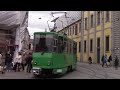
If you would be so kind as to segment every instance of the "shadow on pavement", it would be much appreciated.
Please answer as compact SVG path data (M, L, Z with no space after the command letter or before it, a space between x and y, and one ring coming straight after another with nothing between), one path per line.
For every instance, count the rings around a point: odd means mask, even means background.
M35 76L35 75L31 78L34 79L55 79L61 77L60 75L43 75Z

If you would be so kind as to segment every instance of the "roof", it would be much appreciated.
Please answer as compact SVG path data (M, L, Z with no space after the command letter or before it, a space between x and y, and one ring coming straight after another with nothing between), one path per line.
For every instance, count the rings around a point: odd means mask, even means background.
M57 32L61 30L69 25L70 25L77 21L81 19L81 11L68 11L66 15L68 18L65 18L65 15L64 15L60 17L56 20L56 28L57 26L56 31ZM62 23L63 21L63 25L62 27Z

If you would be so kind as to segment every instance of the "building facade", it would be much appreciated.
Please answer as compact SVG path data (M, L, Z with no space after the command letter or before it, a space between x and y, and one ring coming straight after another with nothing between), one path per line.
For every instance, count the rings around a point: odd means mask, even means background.
M118 58L119 60L119 66L120 64L120 11L112 11L112 56L114 61L117 55Z
M29 42L29 38L30 40L28 29L27 31L28 23L28 11L0 11L0 51L2 51L3 55L4 56L6 52L10 51L13 55L14 56L15 56L17 52L23 50L28 49L29 45L28 46Z
M78 12L80 13L75 16L80 18L79 19L74 21L65 27L60 30L56 31L59 33L63 33L66 32L68 37L72 39L77 42L77 60L83 62L88 62L88 58L91 57L94 64L95 63L101 63L101 58L103 54L106 54L108 59L112 52L112 36L111 32L112 24L112 11L80 11ZM58 25L57 27L59 27ZM72 16L71 17L72 19Z

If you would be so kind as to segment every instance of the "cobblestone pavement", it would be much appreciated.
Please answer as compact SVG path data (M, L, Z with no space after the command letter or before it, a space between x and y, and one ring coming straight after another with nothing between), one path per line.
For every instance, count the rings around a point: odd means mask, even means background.
M113 67L102 67L101 65L95 64L90 64L92 65L85 63L79 63L78 61L77 66L77 67L76 71L74 71L64 75L65 76L61 76L59 79L120 79L120 68L117 69L119 70L115 70L115 68ZM16 72L10 71L12 72L7 72L4 74L0 74L0 79L34 79L32 74L28 73L24 71L20 72ZM59 78L55 78L57 79Z
M60 78L66 79L64 78L71 79L120 79L120 68L117 69L119 70L115 70L115 68L111 66L112 67L105 67L107 66L103 67L101 65L95 64L90 64L92 65L85 63L79 63L78 61L77 66L77 70L72 72L69 74L62 77Z

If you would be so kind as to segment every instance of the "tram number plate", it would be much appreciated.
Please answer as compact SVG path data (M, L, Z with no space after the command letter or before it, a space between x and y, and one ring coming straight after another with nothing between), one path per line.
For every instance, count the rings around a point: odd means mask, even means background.
M62 69L57 69L57 72L62 72Z

